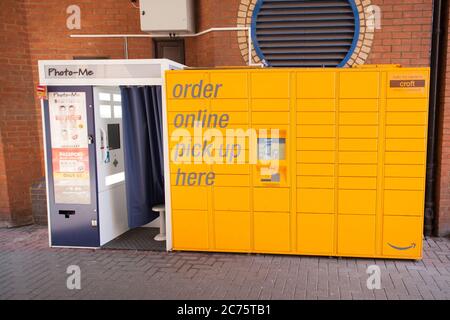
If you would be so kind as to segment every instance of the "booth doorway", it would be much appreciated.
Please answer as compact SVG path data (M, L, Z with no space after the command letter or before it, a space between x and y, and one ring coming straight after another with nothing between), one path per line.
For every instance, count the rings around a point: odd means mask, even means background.
M136 210L145 211L151 210L154 199L153 192L162 192L153 188L141 187L146 184L153 185L152 171L145 168L149 163L145 163L145 155L141 155L145 149L153 149L156 154L160 152L159 147L153 143L145 136L150 130L150 126L156 125L162 119L151 117L156 123L140 123L136 122L146 119L145 114L147 105L135 100L139 100L139 91L137 97L130 97L130 92L145 90L144 88L131 87L127 88L111 87L93 87L94 105L97 186L98 200L98 216L101 247L107 249L142 250L165 251L166 241L155 241L155 237L160 231L157 215L146 212L145 217L136 216ZM150 108L157 107L157 103L150 105ZM144 167L137 165L144 161ZM144 203L140 206L136 206L135 203ZM132 205L126 201L133 201ZM141 225L149 221L152 223ZM158 199L163 198L163 193Z

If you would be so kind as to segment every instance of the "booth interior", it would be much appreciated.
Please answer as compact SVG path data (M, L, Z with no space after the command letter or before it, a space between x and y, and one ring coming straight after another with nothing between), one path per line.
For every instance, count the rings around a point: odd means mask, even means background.
M171 234L169 218L166 214L166 179L170 179L168 165L165 159L168 147L165 137L165 122L164 74L166 70L183 69L184 65L165 59L143 60L39 61L40 86L46 86L46 97L42 101L48 194L49 240L52 247L76 247L164 251L171 249Z

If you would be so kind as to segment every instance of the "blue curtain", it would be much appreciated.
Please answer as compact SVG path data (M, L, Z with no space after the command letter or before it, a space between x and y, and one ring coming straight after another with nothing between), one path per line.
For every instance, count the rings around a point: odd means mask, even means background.
M129 228L135 228L144 225L154 220L159 215L152 211L152 206L164 203L164 180L162 118L162 99L160 86L135 86L129 87L121 86L123 117L124 147L125 162L126 190Z

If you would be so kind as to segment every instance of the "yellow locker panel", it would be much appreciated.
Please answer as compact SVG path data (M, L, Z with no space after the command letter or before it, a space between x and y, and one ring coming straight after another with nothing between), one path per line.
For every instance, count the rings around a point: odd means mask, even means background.
M427 99L388 99L386 102L386 109L388 112L391 111L412 112L413 111L419 112L421 111L426 113L429 107Z
M297 214L297 251L306 254L327 254L331 255L333 251L335 235L334 228L334 215L330 214Z
M304 163L334 163L335 161L335 152L333 151L297 151L297 162Z
M178 128L171 124L169 124L168 129L169 129L170 141L173 142L183 142L192 137L203 137L203 136L205 132L208 128L195 127L188 126L188 127L183 126ZM200 143L203 140L199 140Z
M385 163L388 164L425 164L426 160L426 153L424 152L386 152L385 155Z
M336 136L336 127L333 125L298 125L297 128L297 137L302 138L332 138Z
M386 115L386 124L391 125L426 125L427 123L427 113L425 112L387 112Z
M248 99L213 99L215 100L210 100L211 104L211 111L217 112L220 111L225 111L223 112L232 111L248 111L249 109L249 104Z
M388 190L424 190L425 188L425 179L423 178L396 178L388 177L386 178L385 179L385 189Z
M301 163L297 164L297 173L298 175L307 176L334 176L335 170L335 165L333 164L308 164Z
M343 152L339 152L339 163L348 164L373 164L377 163L378 159L378 155L377 152L356 152L347 151Z
M343 99L339 100L339 111L342 112L378 112L379 110L379 100L377 99Z
M339 180L339 188L342 189L351 189L355 190L359 189L372 190L376 190L377 186L377 179L373 177L340 177Z
M426 137L426 133L427 127L425 126L388 126L390 125L386 126L386 138L422 138Z
M247 112L240 112L230 111L225 113L228 115L228 124L249 124L249 113Z
M404 215L419 216L423 215L424 209L424 191L394 190L386 190L384 197L384 211L385 215Z
M211 167L212 171L216 173L218 175L234 175L232 174L239 175L246 175L250 174L250 165L248 164L212 164Z
M211 73L210 80L213 85L219 84L220 85L216 98L218 99L241 98L248 98L248 81L246 73L238 72L221 72L219 73Z
M374 215L376 211L376 190L339 190L338 195L338 210L339 214L369 215L370 214Z
M288 212L290 209L290 189L286 188L253 188L253 207L255 211L263 211L284 212Z
M334 125L336 121L336 116L334 112L297 112L297 124L302 125Z
M288 98L290 90L289 84L290 84L288 72L269 72L264 70L258 73L251 73L251 90L252 98Z
M380 73L376 72L365 72L361 71L357 72L353 71L344 71L340 73L340 98L379 98L380 82Z
M355 125L353 126L339 126L339 137L342 138L378 138L378 126L359 126Z
M385 165L385 177L425 177L426 170L426 166L424 165Z
M336 111L336 100L334 99L298 99L297 102L297 111L300 112L332 112Z
M422 234L423 218L420 217L385 216L383 224L383 254L387 257L401 257L413 259L420 259L422 256Z
M371 215L338 215L338 254L348 256L373 256L375 252L375 216Z
M301 98L315 98L319 99L328 98L334 98L336 94L336 72L303 72L301 73L297 73L297 96Z
M339 175L345 177L345 176L352 177L376 177L377 175L377 165L363 164L340 164L339 167Z
M297 189L297 212L302 213L335 213L335 193L334 189Z
M271 125L278 124L289 124L289 113L287 112L253 112L252 115L252 123L256 125L273 124Z
M287 99L253 99L251 102L251 110L254 111L267 111L271 112L278 111L286 111L286 112L290 110L290 104L289 106L290 101Z
M207 210L208 204L208 198L207 187L180 186L172 186L171 189L172 205L172 209L196 210Z
M181 173L186 173L188 174L192 172L204 172L209 171L209 165L205 164L193 164L195 163L187 164L178 164L172 163L170 166L170 170L173 178L175 177L176 178L171 180L173 181L173 184L175 184L178 171L179 169ZM180 180L179 178L180 183L183 181L182 176L180 176Z
M379 116L378 113L372 112L341 112L339 116L339 124L342 125L377 125Z
M205 99L174 99L172 100L168 100L167 103L167 110L170 112L196 112L199 110L205 110L209 109L209 100Z
M269 252L278 253L290 251L290 213L270 212L254 212L254 249L258 252Z
M250 212L216 211L214 215L215 246L215 248L220 250L241 251L246 252L251 249L250 218Z
M246 211L250 210L250 192L249 188L245 187L220 187L216 186L213 191L214 203L214 209L222 211Z
M377 151L378 147L378 140L376 139L340 139L339 142L339 150L342 151Z
M386 139L386 148L385 146L386 151L420 151L425 152L426 150L426 139Z
M215 186L220 186L228 187L232 186L241 187L249 187L250 185L250 176L248 175L235 175L237 174L230 175L216 174L215 179Z
M206 211L195 211L173 210L172 213L173 237L173 243L174 249L195 250L201 250L208 249L208 220Z
M297 138L297 150L306 151L330 151L335 150L336 146L336 140L332 138Z
M335 184L335 180L334 177L320 176L297 176L297 187L300 188L334 188Z

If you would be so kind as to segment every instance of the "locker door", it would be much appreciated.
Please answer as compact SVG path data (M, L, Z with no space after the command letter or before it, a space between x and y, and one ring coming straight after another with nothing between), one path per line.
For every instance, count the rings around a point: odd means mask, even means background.
M94 127L94 117L92 87L66 87L48 87L48 99L44 104L48 182L48 190L51 228L51 245L56 246L83 247L99 247L99 233L97 225L98 218L97 211L97 191L95 162Z

